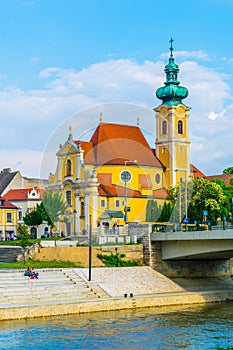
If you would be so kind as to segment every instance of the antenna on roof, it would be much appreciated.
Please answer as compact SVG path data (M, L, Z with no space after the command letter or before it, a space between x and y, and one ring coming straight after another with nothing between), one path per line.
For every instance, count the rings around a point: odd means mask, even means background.
M100 122L104 121L102 119L102 112L100 112Z
M137 117L137 126L139 126L140 119L141 118Z

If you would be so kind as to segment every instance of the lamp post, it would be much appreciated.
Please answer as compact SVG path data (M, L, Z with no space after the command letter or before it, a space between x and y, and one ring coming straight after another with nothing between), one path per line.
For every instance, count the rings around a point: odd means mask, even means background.
M127 163L135 163L138 161L136 160L126 160L124 164L125 165L124 170L125 174L124 179L124 217L125 225L128 220L128 216L127 214L128 210L127 203L127 188L126 183L130 180L129 178L127 182L127 173L126 169Z
M180 171L181 172L185 172L185 220L184 218L186 225L188 222L187 212L188 208L188 202L187 195L188 197L187 184L187 169L175 169L176 172ZM181 186L180 186L179 190L180 190L179 211L179 218L181 224ZM181 182L179 178L179 186L180 184L181 185L182 180Z
M76 228L76 216L77 212L75 208L73 212L74 218L74 234L75 236Z

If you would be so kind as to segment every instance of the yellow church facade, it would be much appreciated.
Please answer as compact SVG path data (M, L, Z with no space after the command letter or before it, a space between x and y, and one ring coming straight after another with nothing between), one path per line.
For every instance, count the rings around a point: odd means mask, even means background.
M54 175L50 175L48 188L61 191L67 206L64 221L57 229L68 234L74 234L87 233L90 229L100 233L105 229L122 226L129 222L141 222L146 220L146 207L149 200L155 200L161 209L168 198L167 189L174 186L182 181L187 181L190 176L190 146L188 125L189 113L190 108L183 104L182 100L188 95L188 89L179 85L178 77L179 67L174 63L172 41L171 42L169 62L165 67L166 81L163 87L157 89L156 96L163 101L158 107L154 109L156 122L156 138L155 142L156 150L151 148L139 127L120 124L106 123L100 121L89 141L75 140L71 127L67 139L57 152L57 166Z

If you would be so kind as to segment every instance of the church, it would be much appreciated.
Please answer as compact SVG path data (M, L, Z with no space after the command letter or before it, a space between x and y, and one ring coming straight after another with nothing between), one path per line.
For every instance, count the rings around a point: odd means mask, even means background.
M148 200L155 200L158 206L163 206L168 197L167 189L175 186L181 182L189 181L196 173L198 169L194 168L190 163L189 116L190 108L182 102L189 95L186 87L181 86L178 80L179 67L175 62L173 54L172 38L168 63L164 70L166 78L164 85L156 90L156 97L161 100L161 104L155 108L156 129L155 150L150 147L139 126L124 125L100 121L92 135L89 141L75 140L70 126L68 138L56 153L57 159L56 173L50 175L48 189L62 191L67 207L64 223L60 223L59 231L66 231L67 235L85 233L91 228L96 233L100 233L104 230L111 229L113 233L116 227L121 227L130 222L142 222L146 220L146 208Z

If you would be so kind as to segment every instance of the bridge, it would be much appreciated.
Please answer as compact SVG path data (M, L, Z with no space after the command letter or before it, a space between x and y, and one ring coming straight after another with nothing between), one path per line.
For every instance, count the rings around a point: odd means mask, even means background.
M183 232L181 231L173 232L155 233L150 235L151 242L161 242L161 256L162 260L209 260L225 259L229 259L233 257L233 230L231 229L223 230L222 228L218 230L208 231L190 231Z

